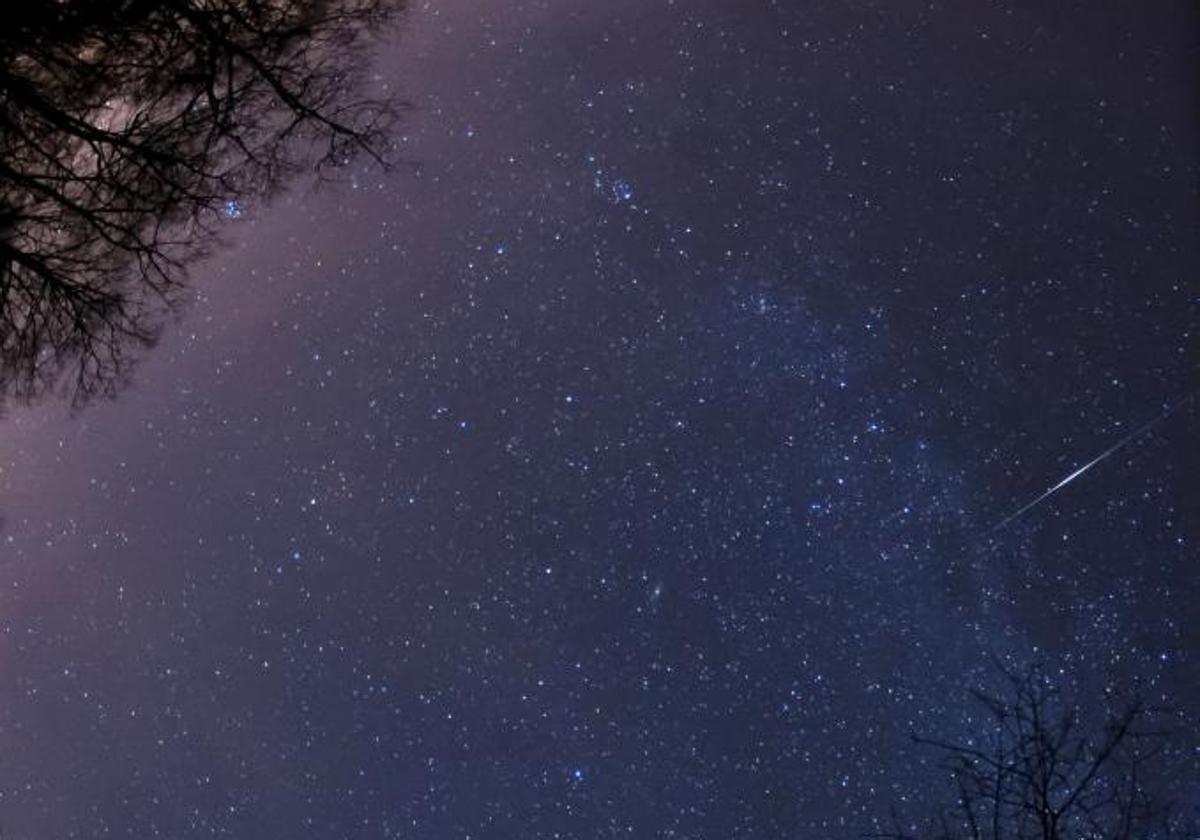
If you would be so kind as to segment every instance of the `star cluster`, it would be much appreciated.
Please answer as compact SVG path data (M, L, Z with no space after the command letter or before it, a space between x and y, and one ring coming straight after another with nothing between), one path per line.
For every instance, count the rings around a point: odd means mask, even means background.
M892 808L921 810L935 759L912 749L910 731L972 732L967 699L995 656L1014 664L1041 660L1070 687L1097 696L1138 679L1195 732L1200 519L1195 402L1197 286L1196 134L1184 37L1195 10L1164 0L1151 12L1093 5L678 1L480 3L449 0L413 6L399 39L382 54L377 77L418 104L397 140L399 157L419 166L357 171L343 188L290 194L270 208L226 207L232 245L199 271L196 300L118 400L68 418L54 405L13 412L0 428L0 557L0 818L21 837L757 838L858 836ZM1034 510L997 530L1004 517L1169 407L1174 414ZM1196 801L1196 751L1184 737L1170 753L1181 792Z

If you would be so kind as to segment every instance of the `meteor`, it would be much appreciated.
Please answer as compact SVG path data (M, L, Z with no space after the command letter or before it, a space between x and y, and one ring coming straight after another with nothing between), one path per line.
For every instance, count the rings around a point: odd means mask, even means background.
M1176 410L1195 396L1197 392L1193 392L1170 407L1163 413L1134 430L1092 459L1069 474L1064 478L1038 496L1003 519L990 529L989 533L995 533L1022 516L1100 463L1122 449L1171 416Z

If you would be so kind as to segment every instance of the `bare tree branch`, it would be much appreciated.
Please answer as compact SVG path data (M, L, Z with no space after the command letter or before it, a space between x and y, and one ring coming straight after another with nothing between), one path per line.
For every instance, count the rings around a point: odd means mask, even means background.
M985 738L961 741L913 735L914 743L935 749L944 756L941 765L949 777L954 800L914 824L922 827L902 830L894 816L892 831L867 835L892 840L1130 840L1146 840L1182 836L1182 821L1163 804L1151 771L1161 756L1166 730L1149 726L1164 711L1147 705L1136 695L1108 711L1102 723L1089 729L1078 706L1068 702L1036 666L1020 674L1001 670L1007 691L998 696L975 691L971 694L987 713L992 726Z
M8 12L0 39L0 399L30 399L63 386L76 403L117 392L138 352L155 341L161 325L180 301L188 267L214 247L221 220L252 198L270 195L307 167L324 176L360 155L384 164L388 131L399 109L395 102L360 96L368 45L402 8L404 0L78 0L21 4Z

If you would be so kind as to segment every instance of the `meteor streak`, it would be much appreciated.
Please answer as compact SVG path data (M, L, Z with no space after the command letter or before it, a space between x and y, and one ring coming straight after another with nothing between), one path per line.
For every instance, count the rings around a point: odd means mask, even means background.
M1119 451L1168 418L1180 407L1194 397L1197 392L1193 392L1170 407L1163 413L1134 430L1094 458L1072 472L1038 496L1003 519L990 529L991 533L999 531L1081 476L1093 467Z

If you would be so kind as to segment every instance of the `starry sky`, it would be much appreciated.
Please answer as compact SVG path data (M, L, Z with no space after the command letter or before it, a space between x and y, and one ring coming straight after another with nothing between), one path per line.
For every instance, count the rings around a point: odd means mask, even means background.
M75 415L58 402L7 411L0 426L0 820L13 838L814 838L855 836L893 808L919 810L937 787L909 732L971 733L968 690L986 680L992 655L1014 664L1039 661L1083 698L1139 683L1178 715L1171 778L1184 802L1200 803L1200 616L1200 408L1195 397L1200 322L1196 7L1180 0L1141 3L714 0L417 1L379 52L375 85L409 101L392 172L357 165L340 186L296 190L228 221L228 246L192 272L196 298L139 367L126 393ZM1127 443L1011 523L1009 515L1123 439Z

